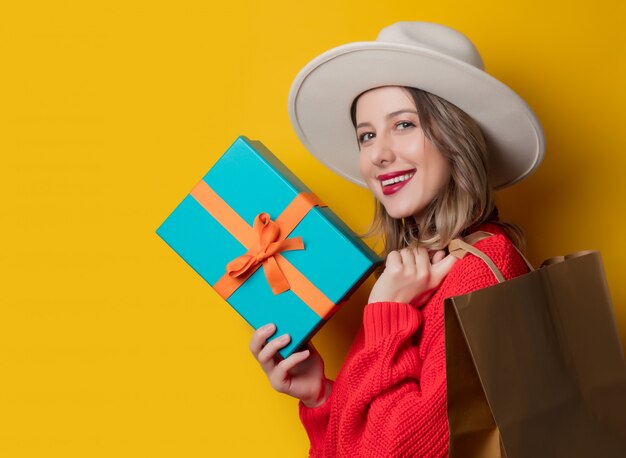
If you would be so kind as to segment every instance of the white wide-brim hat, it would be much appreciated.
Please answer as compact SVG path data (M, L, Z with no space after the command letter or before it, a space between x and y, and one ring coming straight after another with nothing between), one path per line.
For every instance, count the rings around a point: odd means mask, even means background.
M496 188L508 187L532 173L544 158L545 142L542 127L529 106L510 88L485 72L481 56L469 39L459 32L443 25L423 22L399 22L382 29L376 41L351 43L331 49L309 62L298 74L291 87L288 100L289 116L297 135L308 150L330 169L358 185L366 186L358 167L358 145L350 114L350 108L355 98L369 89L384 86L405 86L418 88L439 96L463 110L477 122L485 136L489 153L489 181Z

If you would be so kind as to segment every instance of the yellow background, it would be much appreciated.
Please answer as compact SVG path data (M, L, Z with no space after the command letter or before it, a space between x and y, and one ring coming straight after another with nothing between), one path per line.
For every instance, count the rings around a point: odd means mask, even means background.
M401 19L443 22L466 33L480 49L488 71L526 98L544 125L547 141L546 160L530 179L498 195L501 214L521 225L528 235L530 261L583 249L598 249L602 252L622 341L626 341L625 224L625 35L623 2L460 1L416 2L351 1L287 2L110 2L11 2L0 8L1 285L0 348L0 457L96 457L305 456L309 442L297 416L296 400L274 393L246 348L252 330L154 233L157 227L240 133L262 141L356 231L365 230L373 212L369 194L325 170L300 144L290 126L285 103L291 81L302 66L319 53L346 42L374 39L379 29ZM314 339L326 361L328 375L334 378L358 324L359 312L367 296L366 286Z

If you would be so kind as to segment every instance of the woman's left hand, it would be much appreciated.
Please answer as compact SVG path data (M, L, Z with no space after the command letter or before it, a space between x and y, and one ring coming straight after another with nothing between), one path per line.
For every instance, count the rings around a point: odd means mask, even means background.
M387 257L385 269L374 285L370 294L369 303L378 302L399 302L406 303L413 302L417 307L427 302L435 289L439 286L451 269L457 259L452 255L446 256L444 251L438 251L431 255L427 249L422 247L417 248L410 247L397 251L391 251Z

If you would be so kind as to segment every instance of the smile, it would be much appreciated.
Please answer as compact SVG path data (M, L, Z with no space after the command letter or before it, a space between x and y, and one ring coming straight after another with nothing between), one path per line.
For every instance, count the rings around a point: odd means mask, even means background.
M411 169L413 170L408 170L390 173L388 174L380 175L377 177L381 184L383 193L385 195L390 195L396 193L400 189L413 177L415 173L415 169Z

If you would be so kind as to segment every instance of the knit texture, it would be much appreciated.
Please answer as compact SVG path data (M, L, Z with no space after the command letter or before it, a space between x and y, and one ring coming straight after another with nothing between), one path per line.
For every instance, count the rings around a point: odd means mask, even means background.
M428 302L421 307L406 303L380 302L367 304L364 309L362 325L334 382L329 399L320 407L308 408L299 402L299 414L310 440L310 457L447 457L449 436L447 412L444 325L444 298L468 293L498 283L486 263L469 253L461 260L457 261L446 278ZM496 225L483 225L480 229L495 235L474 244L493 260L507 280L525 273L528 268L502 230Z

